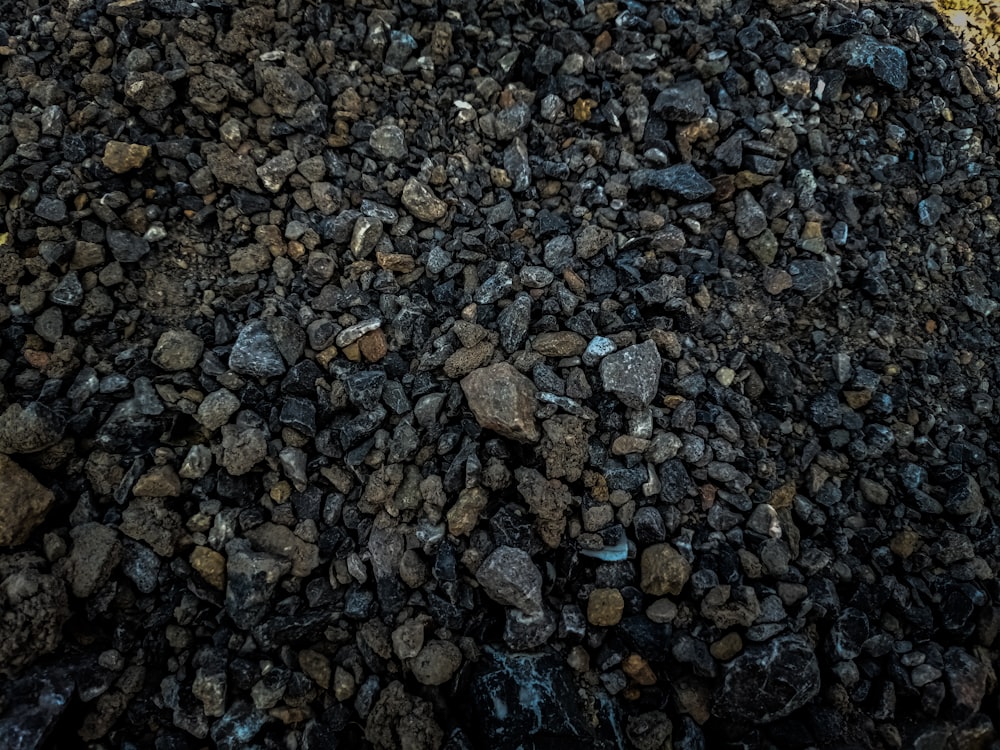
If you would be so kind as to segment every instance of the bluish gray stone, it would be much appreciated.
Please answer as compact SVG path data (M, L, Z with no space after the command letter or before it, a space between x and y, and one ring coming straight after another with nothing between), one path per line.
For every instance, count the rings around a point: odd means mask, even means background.
M106 235L107 242L115 259L122 263L136 262L150 252L150 244L143 237L126 230L108 229Z
M266 378L279 376L285 373L286 369L285 363L274 337L263 320L252 320L246 324L239 334L230 354L229 366L234 372L255 377Z
M862 34L845 42L833 50L828 57L828 61L831 66L838 67L849 73L868 72L877 80L897 90L904 90L908 84L908 64L905 51L898 47L878 41L870 35Z
M54 197L46 196L40 199L36 205L35 210L35 214L39 217L45 220L58 223L63 221L67 215L67 208L65 202Z
M563 657L550 652L520 653L487 647L475 667L470 685L470 728L476 747L510 748L517 747L585 747L597 750L625 747L618 709L606 692L598 688L586 691L597 703L592 707L583 700L573 672ZM596 727L589 717L597 714L602 718Z
M632 188L638 190L652 188L663 191L688 200L700 200L714 194L715 189L691 164L679 164L662 169L641 169L632 173L630 180Z

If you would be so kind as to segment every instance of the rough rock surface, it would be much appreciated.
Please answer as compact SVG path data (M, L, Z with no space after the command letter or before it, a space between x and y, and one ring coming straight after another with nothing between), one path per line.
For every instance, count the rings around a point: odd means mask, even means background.
M523 442L537 442L540 438L540 433L534 414L536 388L532 382L506 362L474 370L462 379L461 385L471 410L481 426L509 438Z
M42 571L41 561L15 555L0 558L0 648L0 673L10 678L42 655L50 653L62 642L62 628L70 614L65 586L61 580Z
M0 7L0 541L0 747L190 748L477 747L713 748L991 748L996 745L1000 616L998 247L1000 17L991 4L974 1L665 0L380 0L376 2L121 0L52 3L5 0Z
M54 494L37 480L31 473L16 464L10 457L0 454L0 546L20 545L26 542L34 529L43 522L54 501Z
M725 667L723 683L714 699L721 712L753 723L767 723L787 715L802 707L814 698L821 688L821 678L819 666L812 644L802 637L789 635L776 638L764 644L751 646Z

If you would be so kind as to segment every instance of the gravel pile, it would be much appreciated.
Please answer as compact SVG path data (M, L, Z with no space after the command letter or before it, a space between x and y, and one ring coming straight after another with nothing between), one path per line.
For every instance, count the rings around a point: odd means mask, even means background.
M278 1L92 0L48 5L13 0L0 23L0 289L0 746L123 748L554 748L995 748L1000 617L998 370L998 142L995 88L929 6L785 0L699 0L695 3L415 0Z

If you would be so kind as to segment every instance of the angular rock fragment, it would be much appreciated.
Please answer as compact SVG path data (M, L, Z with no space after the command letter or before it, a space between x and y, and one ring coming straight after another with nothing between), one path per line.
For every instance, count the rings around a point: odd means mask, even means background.
M65 586L61 580L40 570L40 561L12 556L0 558L0 646L0 674L10 678L42 655L52 652L62 642L62 628L70 614ZM0 724L0 737L4 736Z
M106 144L102 160L102 164L115 174L123 174L134 169L141 168L151 154L151 146L125 142L112 140Z
M651 339L642 343L631 346L608 355L601 360L600 369L604 389L616 395L625 405L635 409L642 409L649 405L656 396L659 386L659 378L662 362L655 343Z
M644 550L641 557L641 587L644 592L654 596L679 595L692 574L691 564L671 545L664 543L654 545Z
M715 709L720 715L759 724L770 722L787 715L809 703L819 692L821 685L820 670L813 645L802 636L789 635L776 638L766 643L748 646L744 652L726 666L722 685L715 695Z
M291 570L292 564L290 560L270 554L253 551L246 540L234 540L227 545L225 606L227 614L239 628L246 630L260 622L270 608L272 595L280 578Z
M673 122L693 122L704 116L709 102L709 98L701 81L697 80L690 80L677 83L662 90L657 96L652 106L652 111Z
M492 430L508 438L522 442L537 442L540 438L540 432L534 417L536 388L533 383L508 363L500 363L475 370L461 380L461 386L471 409L477 421L483 428Z
M178 330L168 330L161 335L151 357L152 362L166 371L183 371L192 369L197 363L205 346L200 337L188 331Z
M74 596L83 599L89 597L110 578L122 557L122 546L114 529L95 522L86 522L73 528L69 533L73 541L69 555L58 562L57 569L69 584Z
M51 408L37 401L32 401L25 408L16 403L10 405L0 416L0 453L13 454L23 454L39 452L57 443L62 437L65 427L65 420Z
M630 177L630 182L633 189L640 190L652 188L689 200L699 200L710 196L715 193L715 187L690 164L680 164L661 169L642 169L634 171Z
M285 373L286 366L277 342L265 320L252 320L243 327L230 353L229 366L237 373L263 378L275 377Z
M882 42L867 34L862 34L843 43L831 51L827 58L828 65L839 67L849 73L867 72L877 80L899 91L905 90L909 82L907 57L905 51L899 47Z
M17 465L14 461L5 455L0 454L0 546L18 545L27 541L31 533L45 518L54 501L54 494L39 482L31 473Z

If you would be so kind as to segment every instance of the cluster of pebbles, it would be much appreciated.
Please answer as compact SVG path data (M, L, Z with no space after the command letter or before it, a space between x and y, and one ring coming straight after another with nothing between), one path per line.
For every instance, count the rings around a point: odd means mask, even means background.
M929 5L840 1L347 0L343 2L180 0L8 0L0 25L0 742L5 748L557 748L572 742L595 748L995 748L1000 611L998 377L998 142L995 85Z

